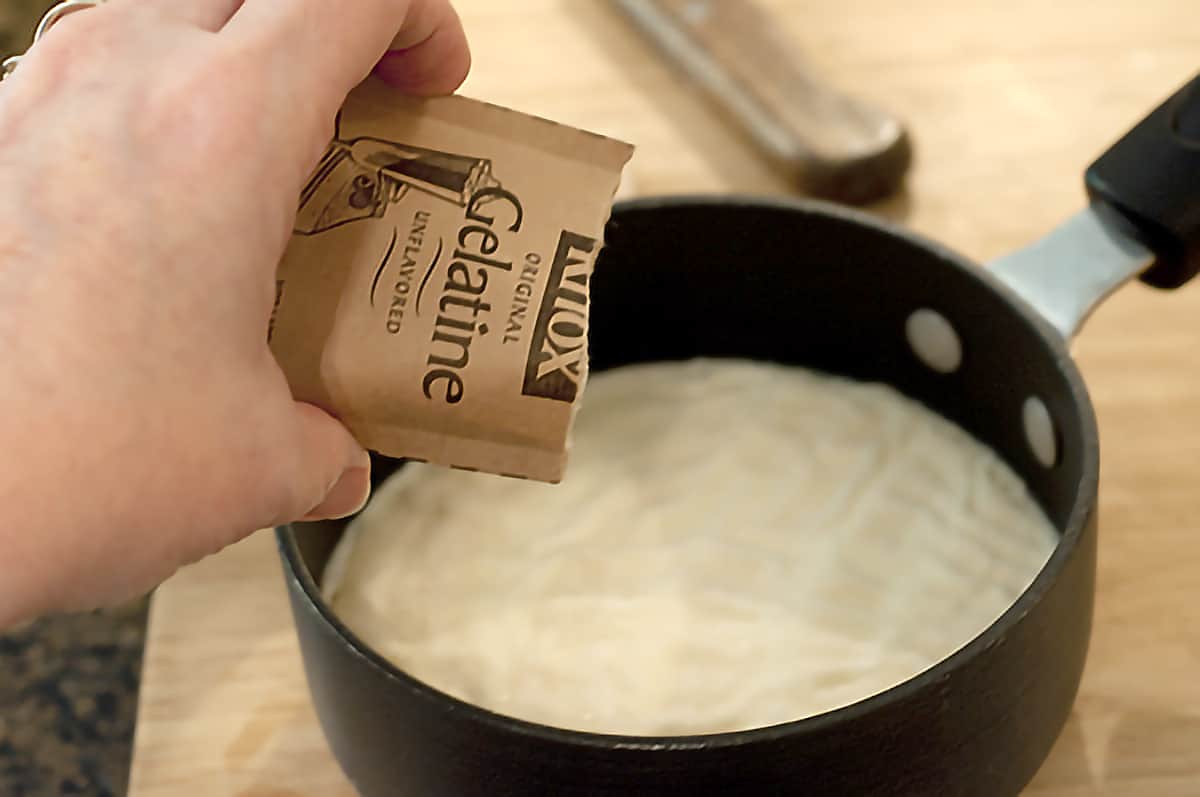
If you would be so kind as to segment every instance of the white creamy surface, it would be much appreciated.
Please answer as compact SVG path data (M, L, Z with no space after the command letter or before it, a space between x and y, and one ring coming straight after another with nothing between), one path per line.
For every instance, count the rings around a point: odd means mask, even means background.
M653 735L719 732L789 721L855 702L919 673L963 646L1004 612L1032 580L1052 552L1058 536L1019 479L992 452L954 425L888 387L856 383L798 369L735 361L697 361L632 367L593 375L576 426L568 476L557 487L413 464L384 484L340 544L326 573L325 590L338 614L364 641L407 672L436 688L500 713L576 730Z

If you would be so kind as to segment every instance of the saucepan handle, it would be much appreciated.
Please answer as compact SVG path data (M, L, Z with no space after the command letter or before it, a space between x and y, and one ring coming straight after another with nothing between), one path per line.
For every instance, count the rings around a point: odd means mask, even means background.
M989 264L990 270L1043 315L1066 338L1073 337L1097 305L1120 286L1136 277L1159 288L1174 288L1183 285L1200 271L1200 76L1195 77L1141 121L1088 168L1085 181L1091 204L1038 242Z
M1150 114L1093 163L1086 173L1086 186L1092 201L1106 203L1128 221L1135 236L1155 254L1155 264L1140 275L1144 282L1159 288L1178 288L1200 272L1200 75L1198 75Z

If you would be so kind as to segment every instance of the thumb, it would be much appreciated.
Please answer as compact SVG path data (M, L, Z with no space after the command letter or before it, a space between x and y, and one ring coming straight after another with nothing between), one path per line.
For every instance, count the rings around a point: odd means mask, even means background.
M308 521L342 518L358 512L365 504L370 493L370 457L339 421L313 405L295 402L296 420L290 472L284 471L289 483L283 485L281 505L276 507L277 524L301 520Z

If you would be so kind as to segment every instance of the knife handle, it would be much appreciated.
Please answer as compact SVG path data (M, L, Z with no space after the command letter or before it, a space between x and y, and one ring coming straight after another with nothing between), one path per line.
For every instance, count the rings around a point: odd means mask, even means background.
M758 148L809 195L858 205L886 197L898 189L912 160L911 144L903 125L892 115L833 89L802 64L795 45L778 32L778 25L751 0L614 0L644 35L757 144Z

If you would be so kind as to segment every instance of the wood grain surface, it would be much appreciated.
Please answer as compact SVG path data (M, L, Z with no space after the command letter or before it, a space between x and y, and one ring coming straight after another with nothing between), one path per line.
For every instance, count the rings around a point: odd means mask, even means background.
M942 0L775 0L767 4L814 65L843 88L896 111L912 129L919 156L906 193L874 209L983 261L1013 248L1057 224L1081 205L1081 170L1115 137L1200 68L1200 23L1193 0L1092 0L982 0L958 4ZM1034 797L1122 796L1189 797L1200 794L1200 528L1194 491L1200 450L1200 285L1170 295L1130 285L1098 312L1075 347L1097 408L1102 434L1101 537L1098 605L1092 650L1077 708L1050 759L1027 791ZM159 590L152 611L132 780L131 795L238 795L242 797L311 797L351 793L326 749L309 704L272 539L264 534L183 572ZM465 93L630 140L641 147L630 168L636 193L725 192L784 194L792 189L676 76L603 0L458 0L475 47L476 67Z
M910 145L902 123L889 113L840 90L810 65L795 38L777 24L778 17L761 4L712 0L613 0L612 5L625 10L649 43L680 73L690 78L689 87L709 97L712 112L720 112L743 132L745 141L771 160L774 172L785 177L790 173L797 189L825 199L861 204L892 193L910 165Z

